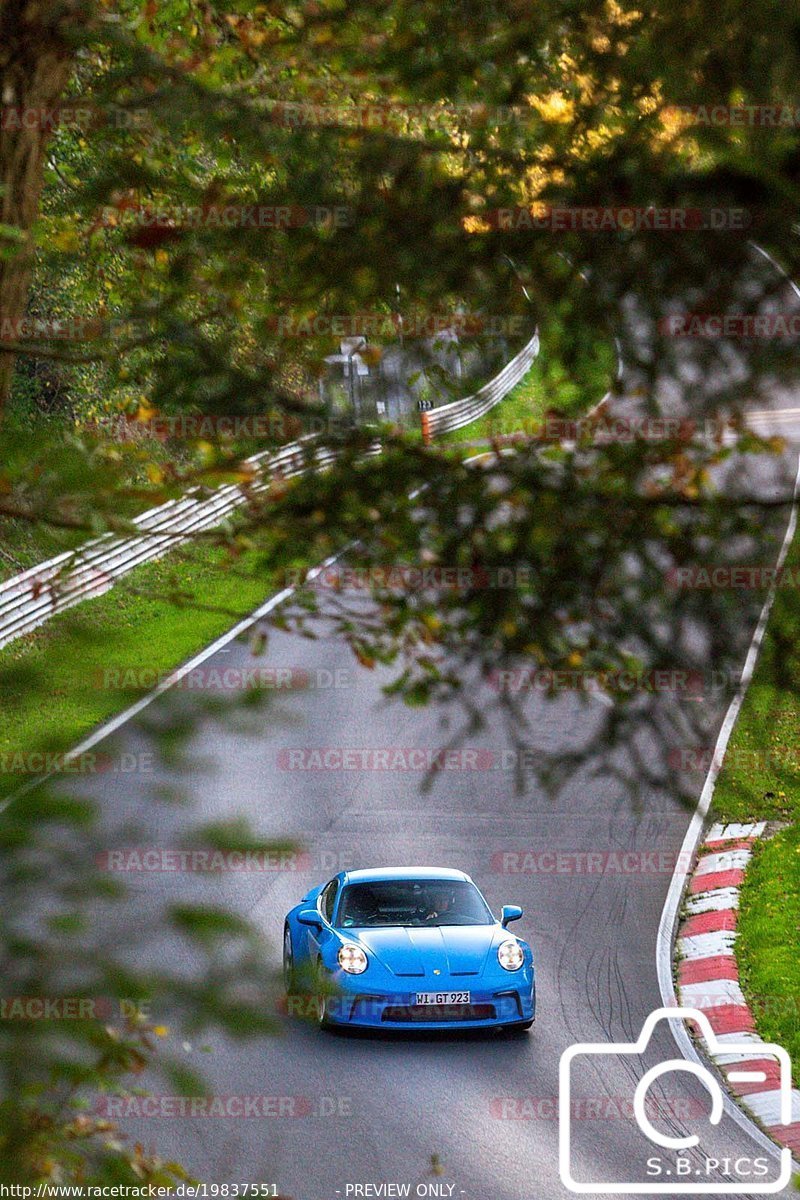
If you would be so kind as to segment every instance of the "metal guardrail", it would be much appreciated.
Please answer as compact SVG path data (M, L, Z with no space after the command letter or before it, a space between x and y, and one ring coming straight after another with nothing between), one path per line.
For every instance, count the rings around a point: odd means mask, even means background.
M157 559L201 531L215 527L246 502L248 495L264 491L273 481L292 477L312 469L323 469L335 461L335 452L327 448L314 449L310 435L277 451L267 451L253 456L244 464L253 467L254 481L246 487L234 484L222 486L206 499L198 496L196 490L181 499L169 501L138 516L133 522L141 532L126 534L106 534L89 541L74 551L68 551L0 583L0 647L35 629L57 614L86 599L101 595L112 587L117 580L140 564ZM377 442L369 451L376 454L380 448Z
M323 470L336 460L336 450L314 446L315 435L309 435L279 450L259 453L244 461L253 469L254 481L246 485L225 485L205 499L195 491L140 514L134 521L137 533L102 535L0 583L0 648L37 628L52 617L89 598L100 596L110 589L117 580L141 564L158 559L199 532L213 528L246 502L248 496L265 490L276 480L292 478L309 470ZM520 381L539 351L538 331L531 340L491 381L473 395L422 415L424 432L427 417L432 435L460 428L490 410ZM379 453L382 445L376 438L367 453L371 455Z
M524 376L539 353L540 344L538 328L532 338L498 374L474 394L421 414L421 421L424 440L429 443L435 437L464 427L486 414L508 394Z

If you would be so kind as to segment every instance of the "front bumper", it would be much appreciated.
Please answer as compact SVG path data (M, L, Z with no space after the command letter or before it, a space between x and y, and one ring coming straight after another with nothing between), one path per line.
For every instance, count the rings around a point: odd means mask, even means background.
M471 1001L470 1005L422 1006L415 1004L417 989L380 994L368 991L357 977L352 984L342 985L338 978L335 982L337 993L325 999L325 1022L331 1025L362 1028L410 1030L474 1029L523 1025L535 1018L535 986L530 977L524 980L483 982L480 988L470 987ZM456 983L437 984L437 990L448 991L462 990L465 980L461 979Z

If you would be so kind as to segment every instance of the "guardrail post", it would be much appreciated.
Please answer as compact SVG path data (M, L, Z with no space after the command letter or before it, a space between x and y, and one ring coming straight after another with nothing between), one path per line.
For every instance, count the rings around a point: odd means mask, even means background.
M421 412L420 416L423 441L424 445L430 445L432 441L432 436L430 426L430 418L428 412Z

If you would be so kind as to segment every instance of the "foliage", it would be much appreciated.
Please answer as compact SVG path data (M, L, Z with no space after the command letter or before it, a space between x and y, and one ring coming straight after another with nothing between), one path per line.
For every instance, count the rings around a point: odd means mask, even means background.
M15 177L19 134L0 129L0 296L16 322L32 245L36 261L28 315L46 324L1 335L0 384L12 350L21 364L0 437L0 517L74 536L129 530L135 512L194 487L235 479L248 504L224 536L231 553L254 551L266 580L355 539L350 565L370 569L372 605L331 589L324 606L362 664L394 667L392 694L410 703L462 704L462 724L443 733L454 740L497 718L553 793L594 754L637 803L648 784L673 795L680 786L666 756L676 740L708 739L702 709L671 708L648 687L622 694L619 671L734 669L759 595L669 588L673 566L771 561L794 481L776 445L704 435L704 422L767 403L797 376L795 339L687 340L665 331L663 320L680 313L760 313L792 305L785 279L750 243L754 239L797 270L798 124L703 122L691 106L774 104L793 94L800 53L797 9L774 0L696 0L691 9L656 0L645 11L610 0L478 1L302 0L295 4L71 2L54 8L59 54L70 56L70 99L88 101L93 115L85 127L64 121L49 141L38 220L9 220L19 195L35 210L40 180ZM557 372L563 378L612 325L625 368L627 415L680 417L667 436L518 449L484 471L450 450L385 431L383 455L366 457L371 432L328 438L340 455L331 471L258 493L234 443L194 438L165 452L158 440L97 437L85 421L110 415L279 413L302 429L324 414L314 405L320 360L337 345L330 332L285 336L309 317L389 317L400 288L404 313L500 315L544 323L555 310L565 331ZM75 989L154 998L186 1020L242 1032L262 1026L264 988L258 939L237 923L229 957L214 955L222 917L160 913L192 948L195 984L164 966L130 965L96 910L112 898L85 858L96 831L85 805L33 793L0 814L6 922L0 952L9 992L17 996ZM1 1162L17 1178L120 1178L162 1171L73 1128L62 1104L78 1091L113 1085L151 1051L151 1033L79 1023L60 1028L0 1022ZM493 672L520 667L595 674L615 703L586 717L586 742L552 761L540 755L517 696L492 689ZM313 634L320 597L308 588L275 619ZM217 220L214 214L258 207L292 214L286 227ZM659 231L612 215L625 210L678 214L677 227ZM442 568L422 587L395 586L391 568ZM1 42L27 5L0 4ZM611 212L612 230L598 231L579 214ZM653 735L646 749L631 736L634 717ZM0 53L0 86L16 66ZM468 574L455 588L445 573L456 566ZM558 229L552 209L579 215ZM30 39L32 75L39 50L51 43ZM67 337L46 322L75 322Z
M0 940L4 993L0 1040L0 1177L6 1183L67 1180L80 1183L174 1182L184 1174L179 1166L163 1163L128 1143L108 1115L104 1097L125 1095L140 1087L157 1041L169 1034L161 1015L197 1034L213 1028L240 1037L273 1030L266 1000L274 986L265 964L265 952L256 933L228 910L197 903L163 903L151 912L151 924L140 921L133 955L123 902L127 892L99 865L104 842L91 804L75 795L47 794L40 789L18 798L0 813L0 855L4 920ZM178 1052L163 1052L156 1057L155 1078L177 1095L203 1095L203 1084ZM264 848L239 828L187 829L184 836L210 846ZM152 943L170 933L181 943L180 957L152 954ZM32 1008L33 1001L48 1002L48 1010ZM150 1011L160 1015L158 1025L148 1018Z

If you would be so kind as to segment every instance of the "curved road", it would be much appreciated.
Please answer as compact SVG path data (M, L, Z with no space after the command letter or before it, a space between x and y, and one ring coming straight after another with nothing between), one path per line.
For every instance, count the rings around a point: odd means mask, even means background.
M106 846L178 846L183 814L154 796L166 787L190 795L193 819L217 821L244 811L264 837L301 841L306 855L272 871L211 877L192 874L130 875L129 929L154 921L165 899L179 896L229 902L247 914L268 933L278 968L283 914L310 886L346 866L419 863L457 866L474 876L496 911L504 901L523 904L525 915L517 928L535 947L539 996L538 1018L530 1036L359 1038L324 1035L302 1022L283 1020L281 1036L239 1044L218 1039L200 1047L173 1031L171 1041L189 1064L206 1072L215 1095L288 1097L278 1117L150 1117L123 1122L137 1139L177 1158L208 1182L273 1181L283 1194L305 1200L382 1194L352 1188L367 1184L405 1186L436 1185L431 1194L482 1200L544 1200L569 1195L558 1175L558 1065L561 1052L574 1041L634 1040L648 1014L661 1004L655 965L656 933L676 855L689 821L667 753L685 747L691 722L703 721L711 746L724 715L731 689L696 698L675 691L659 697L661 738L645 723L621 756L635 772L633 752L664 767L661 783L642 780L634 808L605 764L590 760L553 800L535 787L517 795L504 736L494 728L469 741L480 768L447 769L429 793L421 794L419 769L308 770L303 751L313 748L437 749L445 738L433 713L387 705L380 691L384 676L357 668L346 647L331 635L314 642L273 633L268 665L308 673L312 686L292 693L277 692L272 706L231 722L216 714L202 717L185 760L145 773L82 780L79 790L97 796L104 807ZM641 1179L648 1150L629 1116L636 1073L626 1059L587 1069L576 1086L574 1172L584 1181ZM727 1115L716 1129L708 1125L709 1097L696 1081L683 1074L661 1082L657 1125L667 1131L698 1129L703 1151L719 1159L764 1153ZM533 693L529 700L532 752L580 748L604 709L598 697L563 694L551 701ZM738 462L731 468L759 487L784 490L794 475L796 453L789 449L779 460ZM762 598L750 592L742 597L740 637L730 661L741 669ZM139 720L166 724L175 708L193 707L191 692L160 696ZM114 749L135 752L151 750L145 729L134 720L113 736ZM232 641L206 662L207 667L252 667L248 646ZM647 1057L648 1065L676 1054L673 1040L662 1030ZM752 401L757 411L792 408L791 395ZM166 936L154 949L179 959L186 951ZM774 420L786 432L799 427L788 412ZM698 793L702 771L682 776ZM700 1170L700 1150L692 1150L692 1170Z

